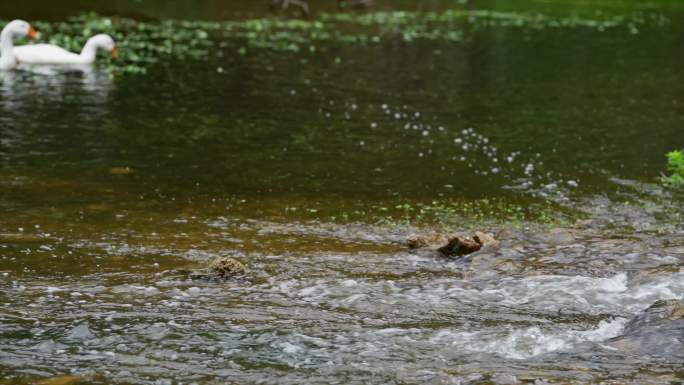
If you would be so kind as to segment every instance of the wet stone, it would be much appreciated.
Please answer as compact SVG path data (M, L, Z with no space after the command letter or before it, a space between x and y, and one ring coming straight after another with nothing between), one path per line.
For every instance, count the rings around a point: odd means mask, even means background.
M246 272L246 267L240 262L232 258L226 258L222 257L218 258L211 262L209 269L210 273L217 276L225 277L243 274Z
M656 302L650 307L632 319L625 327L622 335L607 341L606 345L630 354L655 356L684 359L684 303L677 300L662 300Z
M425 235L413 234L408 237L406 242L410 249L424 249L436 251L445 256L450 257L459 257L474 253L484 248L491 249L498 248L499 242L494 238L492 234L477 231L472 239L464 236L456 236L450 237L440 234L429 234Z
M409 249L422 249L424 248L436 250L438 249L448 242L449 242L449 238L447 236L440 234L428 234L424 235L418 234L410 234L406 242Z
M86 324L82 324L75 327L70 331L66 337L69 340L77 341L81 341L94 338L95 337Z
M77 376L65 375L66 376L61 376L50 378L37 382L37 385L72 385L83 384L85 383L85 379L81 377Z
M666 251L666 252L678 255L684 255L684 246L674 246L676 247L671 247L663 249Z
M576 237L574 231L567 229L561 228L557 228L551 230L548 235L548 240L550 244L557 245L565 245L573 243L576 241Z
M592 219L585 219L583 220L578 220L574 223L573 228L575 229L582 230L597 229L598 227L598 223L596 220Z
M128 167L113 167L109 169L109 173L112 175L127 175L133 173L132 169Z
M492 233L486 233L478 231L473 238L475 242L481 245L481 247L494 248L498 247L499 243L494 237Z
M672 300L661 300L656 302L642 313L633 318L625 327L624 333L626 334L637 331L642 328L659 324L666 323L669 321L675 321L680 319L684 319L684 303L674 299Z
M218 257L212 261L206 269L195 270L190 272L189 277L192 279L225 279L240 276L245 274L247 270L245 265L235 259L228 257Z
M56 343L52 340L48 340L50 341L45 341L39 344L35 347L35 350L42 353L51 353L55 351L56 349Z
M6 243L13 244L25 244L38 243L45 242L45 239L39 236L31 234L17 233L5 233L0 235L0 244Z
M449 240L448 244L438 249L441 254L451 257L456 256L462 256L474 253L480 249L482 245L476 241L465 238L455 237Z
M519 382L516 377L516 376L509 374L496 374L498 375L494 375L491 379L495 384L506 385L514 385L519 383Z

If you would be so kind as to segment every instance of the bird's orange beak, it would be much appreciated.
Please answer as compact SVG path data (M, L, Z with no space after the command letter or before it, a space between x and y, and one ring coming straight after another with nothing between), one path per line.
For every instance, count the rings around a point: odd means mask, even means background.
M31 39L37 39L39 36L39 32L36 31L33 26L29 26L29 29L27 33L27 37Z
M119 48L115 47L113 48L112 48L111 52L111 56L113 59L117 59L118 57L118 49Z

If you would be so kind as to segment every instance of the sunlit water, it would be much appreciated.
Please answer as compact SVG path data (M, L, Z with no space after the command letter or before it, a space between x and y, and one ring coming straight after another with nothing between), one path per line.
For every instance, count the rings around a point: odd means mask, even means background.
M93 382L146 384L197 383L540 383L672 383L682 380L683 354L648 355L609 346L630 318L660 299L684 299L684 244L679 223L680 201L656 185L665 152L682 146L682 43L676 25L632 35L623 30L602 32L574 29L534 32L495 28L478 30L462 42L389 40L369 47L329 43L316 52L298 53L258 50L239 56L240 40L216 41L214 52L205 59L168 60L152 65L144 75L111 74L106 71L36 69L0 74L0 374L10 383L29 383L37 378L74 374ZM426 226L415 210L417 204L465 205L485 199L503 203L445 220L451 229L477 226L500 230L501 249L451 261L427 252L408 253L402 243L405 236ZM598 219L591 229L552 234L538 226L550 214L531 209L528 217L501 224L502 207L552 207L551 217L565 219L583 215ZM245 278L223 282L189 279L184 269L200 267L216 256L234 256L250 266Z

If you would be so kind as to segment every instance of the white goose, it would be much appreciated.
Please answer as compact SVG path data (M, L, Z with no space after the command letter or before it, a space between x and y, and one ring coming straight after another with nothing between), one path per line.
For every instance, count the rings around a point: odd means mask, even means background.
M14 53L21 64L41 64L64 65L86 65L94 63L98 49L105 49L110 52L113 58L117 58L118 54L115 42L109 35L103 34L99 34L90 38L83 48L80 54L76 54L58 46L49 44L40 44L26 45L14 47Z
M34 39L39 35L34 28L27 22L22 20L14 20L6 25L0 34L0 70L10 70L15 68L18 66L19 62L14 52L14 40L24 36Z

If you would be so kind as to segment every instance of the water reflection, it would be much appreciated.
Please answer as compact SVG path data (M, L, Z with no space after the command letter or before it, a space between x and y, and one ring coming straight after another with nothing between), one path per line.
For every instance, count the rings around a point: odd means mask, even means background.
M0 72L0 161L7 161L11 158L10 150L23 144L28 146L39 135L52 135L53 129L58 125L57 121L47 132L36 132L45 126L44 122L55 121L47 116L59 116L68 108L69 119L73 122L88 121L99 118L107 112L107 108L114 85L113 78L109 72L88 66L24 66L20 70ZM35 119L42 115L44 119Z
M0 73L0 106L5 110L15 110L25 107L32 108L36 103L60 101L69 95L79 95L79 90L90 95L84 95L91 102L97 102L98 107L106 103L113 87L112 75L104 70L95 69L91 66L74 65L64 66L34 66L22 65L18 71L7 71Z

